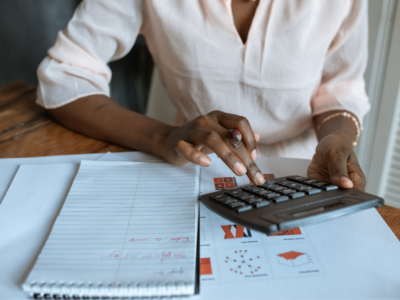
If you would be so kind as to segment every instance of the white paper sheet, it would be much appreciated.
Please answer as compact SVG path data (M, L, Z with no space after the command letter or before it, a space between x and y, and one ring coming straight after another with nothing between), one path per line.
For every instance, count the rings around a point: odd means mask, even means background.
M71 185L81 160L95 160L105 155L103 152L102 153L88 154L26 158L20 158L0 159L0 238L0 253L5 254L0 256L0 299L24 299L28 298L20 286L32 267L36 257L46 239L50 229ZM7 201L7 206L1 203L18 169L21 164L57 164L58 161L63 166L53 165L43 166L32 178L25 175L21 176L16 186L26 186L24 190L19 191L19 187L14 191L17 200ZM136 152L122 152L114 155L124 155L133 159L148 159L152 157L147 154ZM29 197L22 196L24 191L29 195L48 186L47 197L36 197L33 202ZM31 206L43 208L32 213ZM52 180L57 178L57 184Z
M223 282L218 284L205 282L209 275L201 275L201 294L193 299L288 299L399 299L399 242L376 211L372 209L354 215L304 228L304 237L310 240L322 266L325 275L305 278L265 278L264 280ZM35 204L43 208L56 207L55 211L43 209L30 213L29 209L20 211L17 218L12 205L6 206L0 205L0 237L9 231L13 232L12 241L0 239L0 265L0 299L28 299L26 295L18 285L30 269L38 252L48 233L42 234L43 229L38 230L40 221L52 224L56 216L60 204L64 199L75 173L52 167L49 171L37 172L37 187L56 175L60 176L60 181L49 190L53 195L45 199L37 198ZM272 172L277 176L292 174L305 175L308 162L292 160L290 165L284 164L279 167L279 159L270 158L266 159L258 158L257 162L264 173ZM202 168L202 179L209 178L234 176L231 171L223 166L218 170L217 157L212 155L213 165L209 168ZM200 242L209 241L213 243L220 242L217 235L218 231L211 227L201 217ZM201 247L201 258L211 257L211 273L219 280L223 274L224 269L213 258L218 257L218 247L215 256L209 256L205 248ZM296 241L298 235L274 237L277 245ZM29 233L25 233L25 226L20 226L22 220L34 226ZM138 151L128 155L130 160L140 160L142 157ZM240 238L235 240L238 245L252 245ZM208 181L209 187L204 188L204 192L212 191L214 183ZM28 198L20 198L20 206L26 206ZM246 177L235 177L238 181L246 183ZM108 155L106 160L112 160L117 153ZM28 177L20 183L27 184L32 180ZM3 221L6 215L10 215L9 221ZM280 174L278 170L286 170Z
M18 175L14 178L13 183L0 207L0 299L25 299L29 297L22 291L21 285L31 269L48 235L71 185L78 168L78 164L61 164L39 165L26 165L19 170Z
M199 169L193 165L175 167L168 164L156 164L117 162L97 162L83 161L66 200L49 237L37 261L24 286L24 290L30 290L30 284L36 282L52 284L64 284L63 289L66 294L67 285L93 285L89 295L98 293L93 284L101 284L105 287L131 283L139 283L144 284L156 282L158 286L162 286L163 282L176 283L186 283L179 288L182 294L194 294L197 221L197 200L199 188ZM156 295L168 295L167 286L154 291ZM126 295L141 295L141 291L134 289L126 291ZM114 289L111 295L117 295L117 289ZM104 289L104 295L110 295Z
M108 152L95 160L99 161L134 161L138 162L157 163L166 163L166 161L150 154L134 151L136 152L122 152L116 153Z
M103 153L96 153L92 154L84 154L72 155L52 156L41 157L25 158L16 158L0 159L0 205L8 188L11 183L13 178L17 171L19 166L23 164L51 164L74 163L79 163L83 160L95 160L103 156ZM126 155L126 152L122 154L122 155Z

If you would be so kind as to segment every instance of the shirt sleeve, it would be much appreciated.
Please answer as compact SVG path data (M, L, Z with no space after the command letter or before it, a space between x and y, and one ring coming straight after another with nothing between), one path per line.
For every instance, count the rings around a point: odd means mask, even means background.
M136 0L120 0L116 1L104 0L85 0L77 8L66 29L59 32L54 46L48 50L48 55L39 66L37 73L39 82L37 97L37 104L49 109L60 107L82 97L95 94L102 94L110 96L109 83L111 79L111 71L107 63L122 57L128 53L133 46L142 25L142 1Z
M366 68L368 55L368 47L367 0L355 0L348 3L348 8L343 22L331 44L327 53L322 73L321 82L311 102L313 116L326 112L334 110L345 110L354 114L359 119L361 126L363 118L370 109L369 101L365 89L364 73Z

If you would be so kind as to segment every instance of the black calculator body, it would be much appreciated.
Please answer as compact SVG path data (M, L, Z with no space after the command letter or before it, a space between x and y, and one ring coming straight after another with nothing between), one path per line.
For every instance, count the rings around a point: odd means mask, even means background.
M202 195L199 200L213 212L239 225L269 234L305 225L318 223L372 207L379 207L383 205L383 199L373 195L353 189L343 189L329 183L298 176L289 176L266 181L262 186L250 184Z

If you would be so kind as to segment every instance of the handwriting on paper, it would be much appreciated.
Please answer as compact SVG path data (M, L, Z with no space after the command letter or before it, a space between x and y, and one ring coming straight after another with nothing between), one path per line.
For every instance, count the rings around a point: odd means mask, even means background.
M170 270L164 271L166 270L157 271L153 273L155 274L161 275L168 274L180 274L184 273L184 271L182 267L178 268L174 268Z
M149 240L147 238L137 239L133 238L128 241L130 242L145 242Z
M128 252L123 254L122 255L120 251L111 251L110 253L106 254L100 256L101 259L112 258L133 259L159 259L161 263L165 258L172 258L181 259L186 258L186 254L182 252L163 251L160 253L146 254L145 252L144 254L140 253L141 254L135 253L130 253Z

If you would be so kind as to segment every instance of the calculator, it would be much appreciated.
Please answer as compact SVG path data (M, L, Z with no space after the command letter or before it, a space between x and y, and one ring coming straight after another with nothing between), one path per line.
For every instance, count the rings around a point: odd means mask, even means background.
M250 184L202 195L199 200L209 209L222 217L242 226L269 234L309 224L313 224L332 219L372 207L379 207L383 205L383 199L373 195L353 189L344 189L330 183L295 175L268 180L261 186Z

